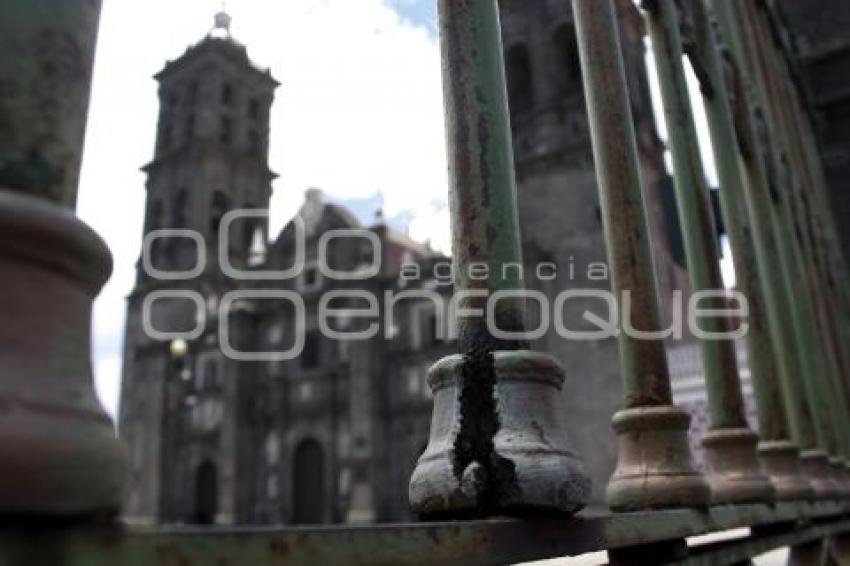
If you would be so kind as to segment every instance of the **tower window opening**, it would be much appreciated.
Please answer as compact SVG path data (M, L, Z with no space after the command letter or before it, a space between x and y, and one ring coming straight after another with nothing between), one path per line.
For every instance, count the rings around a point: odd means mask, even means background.
M531 62L528 50L525 45L516 45L509 48L505 56L505 60L510 108L513 113L526 111L531 109L534 95L533 90Z
M260 102L257 98L252 98L249 102L248 111L249 117L253 120L259 119L260 115Z
M252 156L256 156L260 155L261 151L261 145L260 136L256 129L252 129L248 131L248 136L249 152Z
M190 114L186 120L186 131L185 129L186 137L185 135L187 141L192 139L195 134L195 118L194 114Z
M231 83L226 83L222 86L221 97L221 101L223 105L227 106L231 106L233 102L234 95L233 94L233 87Z
M211 210L210 228L214 238L218 235L221 220L229 208L229 198L221 191L216 191L213 195Z
M173 203L172 216L172 228L184 228L186 225L187 191L184 189L180 189L177 193Z
M232 141L232 119L226 116L222 116L220 122L219 140L222 144L226 145L230 145Z
M194 81L190 84L189 91L189 105L193 105L197 103L199 88L198 82Z
M301 367L304 369L313 369L318 368L320 364L321 348L321 334L317 331L310 331L305 334L304 345L303 351L301 355Z

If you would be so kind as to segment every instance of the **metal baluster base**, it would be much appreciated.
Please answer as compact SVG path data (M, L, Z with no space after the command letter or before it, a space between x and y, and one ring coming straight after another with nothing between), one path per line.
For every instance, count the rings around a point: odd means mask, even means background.
M125 449L94 393L90 352L91 304L111 271L111 255L101 239L67 210L35 198L0 190L0 280L3 286L0 307L5 322L0 327L0 479L0 515L67 516L114 514L119 510L124 494L126 463Z
M830 457L828 461L831 469L834 482L837 487L836 495L840 497L848 497L850 494L850 482L846 472L845 459L838 457Z
M835 496L838 491L838 487L835 483L827 455L823 450L812 449L814 450L804 450L801 454L801 462L805 471L810 479L810 482L814 490L814 499L826 499Z
M846 485L850 485L850 460L844 460L844 481L848 484ZM850 498L850 496L847 497Z
M465 356L453 355L438 361L429 371L429 384L434 394L434 406L429 444L419 460L411 478L409 496L412 509L421 516L469 514L523 513L527 511L573 513L585 506L590 494L590 481L580 460L568 446L563 406L560 391L564 378L563 371L551 356L529 351L500 351L492 354L495 379L494 394L498 424L492 440L492 451L485 461L461 461L461 448L471 440L462 438L462 420L469 409L463 406L461 397Z
M775 499L782 501L811 499L814 495L814 491L801 465L799 448L787 439L777 441L763 441L758 444L758 453L764 468L770 479L775 491Z
M618 464L607 488L607 503L614 511L632 511L657 508L707 506L710 502L710 487L703 477L695 468L691 458L688 436L690 416L687 412L677 407L668 405L635 408L623 410L614 415L613 426L618 436Z
M749 429L750 428L727 428L711 430L705 434L702 443L705 450L709 471L707 476L712 492L712 504L755 502L774 501L774 490L769 478L765 473L757 454L758 435Z

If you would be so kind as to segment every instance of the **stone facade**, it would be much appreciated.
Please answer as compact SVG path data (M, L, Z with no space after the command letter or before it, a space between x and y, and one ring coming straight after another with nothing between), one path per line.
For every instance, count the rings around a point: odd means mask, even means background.
M402 291L397 273L404 262L426 267L440 257L379 223L365 229L345 210L324 202L320 192L311 191L303 208L305 269L296 279L266 281L249 274L245 280L226 277L219 256L219 232L225 213L237 209L260 210L260 217L236 220L229 228L225 255L233 268L257 272L292 266L296 233L292 222L267 247L267 211L273 177L267 162L269 113L277 81L251 64L244 49L231 38L209 36L159 73L161 108L155 160L145 167L148 174L145 235L161 230L191 230L201 235L201 246L177 233L149 241L149 264L155 269L170 273L192 269L203 255L205 268L183 280L169 281L140 265L137 283L128 300L120 431L131 447L133 482L127 509L129 519L149 523L301 523L406 519L407 481L416 457L426 443L431 402L424 376L428 363L452 348L433 339L434 304L404 300L395 307L397 329L393 339L349 343L321 338L316 329L316 303L327 290L347 287L340 282L323 279L315 263L320 236L332 230L365 230L377 236L383 256L376 259L382 271L358 287L382 297L384 291ZM222 323L227 326L227 343L235 351L284 351L281 345L303 330L304 351L295 361L238 361L222 354ZM297 330L286 300L244 298L244 294L295 292L304 299L306 328ZM327 262L336 270L351 270L351 261L363 255L362 238L348 238ZM143 326L144 303L157 293L162 297L150 303L150 326L160 332L182 333L181 338L152 338ZM218 320L219 303L235 295L227 322ZM419 282L447 295L449 287L428 279Z
M778 5L783 24L793 33L798 65L814 114L821 154L830 188L831 205L842 241L845 257L850 259L850 225L845 221L850 215L850 191L846 185L850 175L850 70L850 3L831 0L808 0L804 2L792 0L779 0Z
M274 176L267 163L269 114L277 81L251 63L243 47L228 37L207 37L159 73L161 108L157 146L148 173L145 233L190 229L203 236L200 246L185 237L154 238L147 253L153 268L169 272L192 269L203 255L206 265L186 280L162 280L140 264L137 283L129 298L119 432L131 445L133 480L126 513L130 520L152 523L240 524L399 521L411 518L407 503L408 480L417 458L426 445L432 405L424 374L431 362L455 350L453 342L436 339L441 323L436 304L447 300L452 286L439 274L447 259L377 222L363 227L349 212L310 190L301 211L305 268L297 277L264 279L260 273L293 266L301 235L296 220L270 239L265 217ZM607 288L604 243L578 62L568 0L504 3L503 26L512 113L527 283L551 296L570 288ZM622 402L615 342L569 342L551 333L533 347L553 353L566 368L565 407L573 443L595 480L593 505L601 505L604 485L614 467L615 445L609 418ZM653 232L657 273L663 292L687 288L683 272L673 261L665 222L663 149L655 131L645 72L642 21L629 0L619 2L623 42ZM330 291L368 291L378 298L415 289L429 291L433 297L377 303L378 336L369 340L343 341L325 338L317 330L318 301ZM363 281L341 281L322 276L317 253L334 230L356 230L362 235L336 239L328 260L334 270L355 271L376 260L380 269ZM245 208L262 211L256 217L233 221L226 244L219 255L219 231L228 211ZM250 352L288 350L302 336L304 352L294 360L260 360ZM571 328L580 329L582 311L601 308L591 300L570 302L564 314ZM152 339L143 327L146 300L153 329L184 334ZM251 272L244 280L224 276L221 254L235 268ZM303 301L305 318L299 328L289 295ZM360 309L368 307L351 298L339 308ZM243 360L223 355L222 342L228 344ZM422 276L410 279L401 274L416 265ZM364 245L363 233L371 233L380 245ZM226 320L218 319L222 302L230 305Z

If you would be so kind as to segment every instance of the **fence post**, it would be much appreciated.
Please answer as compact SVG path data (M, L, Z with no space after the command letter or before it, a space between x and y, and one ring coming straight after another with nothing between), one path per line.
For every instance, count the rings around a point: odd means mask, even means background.
M821 178L814 172L818 168L817 157L809 158L804 145L807 138L802 131L799 112L801 101L793 94L796 89L788 62L783 51L784 45L777 43L767 36L766 26L759 26L765 60L771 71L768 75L773 82L771 87L777 100L776 107L778 121L787 142L786 146L800 181L794 185L794 218L799 227L796 233L802 252L802 261L811 289L812 324L817 334L824 367L819 385L821 398L826 400L832 438L830 462L836 481L846 494L850 489L847 481L845 463L850 455L850 420L842 399L846 399L844 374L850 367L838 340L839 333L834 320L841 315L841 308L834 299L830 285L831 269L827 236L823 233L829 222L827 217L829 213L818 206Z
M596 168L607 250L612 277L612 289L619 300L628 292L631 296L631 327L646 332L658 332L661 322L651 254L645 204L638 165L634 127L627 92L614 7L610 0L573 0L573 4ZM690 419L688 413L673 405L663 338L641 339L620 331L618 338L624 393L624 409L614 415L613 424L618 436L618 464L608 486L607 495L610 508L619 511L664 507L708 505L710 498L709 486L693 466L687 436Z
M791 440L780 383L790 378L788 363L777 351L780 340L772 340L765 297L771 292L768 273L761 264L766 260L757 256L753 223L748 216L739 140L736 134L726 77L735 77L734 69L724 65L711 20L703 0L690 0L694 22L694 52L690 54L699 60L694 63L702 66L701 90L705 105L720 186L719 191L724 221L730 237L738 289L747 297L749 304L747 343L751 377L756 395L759 437L758 452L773 485L777 499L801 499L811 496L812 490L799 464L799 449Z
M685 246L688 272L694 292L717 292L725 289L720 273L717 239L693 116L691 109L682 61L683 53L676 7L673 0L645 0L643 4L656 63L672 154L677 201ZM768 500L773 496L772 486L763 471L756 452L758 437L747 425L740 381L738 373L733 339L719 339L715 336L701 339L711 425L703 440L708 464L713 503L722 503ZM711 334L728 333L732 330L727 320L715 317L706 319L701 330ZM712 308L725 308L722 300L714 299Z
M115 514L123 498L125 455L110 421L97 400L93 387L90 354L90 305L111 271L111 257L103 241L73 215L80 165L100 4L91 0L46 0L38 2L4 2L0 11L0 119L3 124L0 136L0 278L3 282L0 307L5 322L0 327L0 495L0 516L58 516L69 517Z
M778 99L776 69L773 65L770 52L775 48L765 35L769 24L762 18L754 3L730 3L729 8L741 27L738 32L745 50L743 61L752 77L759 108L763 111L766 131L769 136L772 178L772 207L788 299L787 303L801 363L801 371L798 378L803 383L803 394L808 404L814 430L814 438L801 443L803 462L813 480L816 493L819 497L831 497L842 491L836 480L835 452L839 441L838 430L839 419L832 394L828 392L832 360L830 352L824 349L823 338L819 338L822 329L817 320L816 274L807 265L803 235L804 228L795 215L795 198L805 183L793 152L795 141L787 137L788 133L783 126L782 109Z
M750 218L753 226L759 267L766 284L762 287L767 302L770 328L780 365L780 383L793 439L802 451L801 462L813 488L822 494L828 491L830 486L823 453L818 450L815 424L801 379L804 367L791 313L792 290L786 278L787 259L782 257L784 249L780 246L783 230L777 218L777 200L780 196L776 183L775 169L767 169L776 167L775 151L767 141L765 131L757 127L760 106L756 84L742 30L733 3L726 0L710 0L723 36L731 51L738 79L735 101L738 131L746 180L744 193Z
M578 458L568 449L560 389L565 375L551 356L529 351L524 326L524 299L531 297L511 266L522 265L513 157L497 0L439 0L439 15L450 178L449 189L455 282L454 313L461 354L444 358L431 368L428 381L434 392L434 409L429 443L410 480L410 500L414 511L423 516L454 514L476 515L523 510L573 512L585 505L591 485Z

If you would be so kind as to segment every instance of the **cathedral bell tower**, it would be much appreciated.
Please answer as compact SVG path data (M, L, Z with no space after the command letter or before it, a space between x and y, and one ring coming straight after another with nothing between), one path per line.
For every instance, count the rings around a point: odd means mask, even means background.
M126 512L131 519L146 522L232 523L238 470L234 466L238 364L223 357L216 336L216 306L221 295L244 284L225 277L219 264L219 231L225 213L237 209L268 209L274 175L268 164L269 119L277 82L268 71L256 67L230 32L231 16L220 11L209 34L158 73L160 110L153 160L142 169L147 173L144 231L147 251L139 262L136 285L128 299L120 422L120 432L132 448L132 485ZM242 270L251 262L254 243L267 241L267 219L254 217L235 221L227 234L229 263ZM170 335L150 335L145 324ZM193 275L177 278L160 275L178 273ZM151 302L153 292L162 298ZM196 332L200 321L207 323Z

